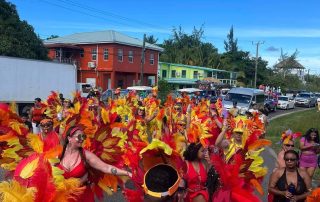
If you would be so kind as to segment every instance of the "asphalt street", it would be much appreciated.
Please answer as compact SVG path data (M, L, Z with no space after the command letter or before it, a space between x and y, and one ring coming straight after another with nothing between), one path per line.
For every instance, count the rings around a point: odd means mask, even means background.
M265 192L264 196L261 197L262 201L266 202L267 200L267 188L269 177L271 173L275 166L275 161L276 155L272 148L267 147L263 152L262 155L264 159L264 165L269 168L268 169L268 173L266 177L265 177L262 185L263 185ZM300 108L296 107L295 109L285 110L278 110L269 114L268 119L272 121L273 119L286 114L295 112L303 110L309 110L305 108ZM105 195L103 201L112 202L124 202L125 200L122 195L121 191L119 191L111 196L109 196ZM1 181L5 178L3 177L4 173L2 169L0 169L0 179Z

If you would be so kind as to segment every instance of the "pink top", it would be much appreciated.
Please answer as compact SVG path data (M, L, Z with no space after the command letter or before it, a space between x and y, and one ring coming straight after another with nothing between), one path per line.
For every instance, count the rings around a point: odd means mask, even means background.
M304 146L311 146L312 144L313 143L309 143L305 137L302 137L300 140L300 142L304 144ZM312 153L316 154L315 150L313 148L310 148L305 150L303 151L307 153Z

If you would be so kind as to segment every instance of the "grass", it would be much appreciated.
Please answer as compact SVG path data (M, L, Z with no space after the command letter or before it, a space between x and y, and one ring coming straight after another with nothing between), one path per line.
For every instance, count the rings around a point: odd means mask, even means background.
M290 129L294 132L301 132L303 136L305 132L310 128L316 128L320 129L320 112L318 113L316 109L312 109L305 111L301 112L297 112L292 114L280 117L272 120L269 125L267 129L267 134L266 138L272 141L272 147L275 151L277 153L281 150L281 145L276 143L280 141L280 137L283 131ZM316 174L315 172L314 178L319 179L320 177L320 170L316 168ZM296 148L299 148L299 141L295 141Z

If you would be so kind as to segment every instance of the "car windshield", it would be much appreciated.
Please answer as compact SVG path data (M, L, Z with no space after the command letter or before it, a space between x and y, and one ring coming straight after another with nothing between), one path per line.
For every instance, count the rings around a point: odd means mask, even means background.
M310 98L310 94L299 94L298 97L306 98Z
M288 101L289 98L287 97L279 97L278 100L284 101Z
M251 96L250 95L238 94L232 93L228 93L230 94L227 94L224 100L227 101L232 101L230 102L237 101L238 103L242 103L249 104L251 100Z

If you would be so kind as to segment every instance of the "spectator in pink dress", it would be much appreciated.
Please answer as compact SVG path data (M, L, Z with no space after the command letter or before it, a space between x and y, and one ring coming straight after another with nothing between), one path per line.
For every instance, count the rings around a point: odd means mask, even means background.
M301 170L305 170L309 175L312 178L313 175L317 166L317 154L318 154L320 150L319 143L319 133L317 129L315 128L310 128L306 133L301 139L300 142L300 146L301 154L299 164Z

